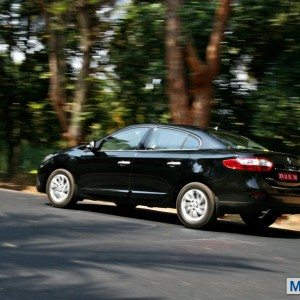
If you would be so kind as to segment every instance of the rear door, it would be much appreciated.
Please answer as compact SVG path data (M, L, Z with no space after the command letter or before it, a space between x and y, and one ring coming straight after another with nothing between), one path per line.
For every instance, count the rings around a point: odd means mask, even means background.
M137 151L132 169L131 182L131 198L148 201L157 200L162 200L172 196L177 185L184 177L188 176L191 168L189 164L189 158L194 150L198 149L200 145L200 139L183 130L180 130L163 127L156 127L146 142L144 150Z

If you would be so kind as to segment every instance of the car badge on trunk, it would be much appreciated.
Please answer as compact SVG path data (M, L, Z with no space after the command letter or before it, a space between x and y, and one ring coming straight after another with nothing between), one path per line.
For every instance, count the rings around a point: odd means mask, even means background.
M292 165L292 161L288 156L287 158L287 163L290 165Z

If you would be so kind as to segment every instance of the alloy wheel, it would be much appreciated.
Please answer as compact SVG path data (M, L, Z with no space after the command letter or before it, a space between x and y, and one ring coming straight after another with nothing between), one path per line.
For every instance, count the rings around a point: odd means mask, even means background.
M205 215L207 211L208 207L208 201L206 195L201 191L197 189L191 189L185 193L182 200L181 205L182 212L185 218L190 221L200 221Z
M51 179L49 192L50 192L51 197L54 202L58 203L58 204L63 202L68 196L70 192L70 183L68 177L63 174L57 174Z

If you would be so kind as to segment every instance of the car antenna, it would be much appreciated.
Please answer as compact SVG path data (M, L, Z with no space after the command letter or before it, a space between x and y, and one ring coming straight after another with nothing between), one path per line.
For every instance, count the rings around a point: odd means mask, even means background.
M222 116L219 122L216 127L213 128L216 130L218 130L221 123L222 123L223 119L226 114L223 110L220 110L220 112L222 115Z

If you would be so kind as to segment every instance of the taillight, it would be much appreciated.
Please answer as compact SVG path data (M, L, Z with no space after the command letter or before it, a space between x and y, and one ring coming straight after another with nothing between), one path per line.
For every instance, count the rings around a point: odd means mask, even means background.
M272 162L264 158L232 158L234 159L229 159L223 160L223 165L228 168L238 170L252 171L259 172L267 172L272 170L273 164Z

